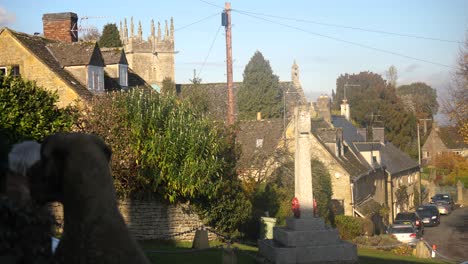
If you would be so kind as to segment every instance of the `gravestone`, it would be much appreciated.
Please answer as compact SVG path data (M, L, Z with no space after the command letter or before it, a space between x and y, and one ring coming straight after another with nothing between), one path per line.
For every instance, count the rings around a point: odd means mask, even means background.
M273 239L265 239L259 241L259 252L263 257L276 264L305 263L303 264L324 263L357 263L357 249L355 244L340 240L337 230L327 227L322 218L314 217L313 208L313 191L311 169L310 140L311 126L310 113L307 106L301 106L295 109L295 143L296 147L295 152L295 195L298 200L300 205L300 218L293 217L286 219L286 227L275 227L273 233Z

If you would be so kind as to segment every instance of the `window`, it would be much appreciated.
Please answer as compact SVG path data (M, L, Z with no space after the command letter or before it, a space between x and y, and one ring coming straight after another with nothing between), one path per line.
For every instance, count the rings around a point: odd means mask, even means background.
M377 164L377 157L376 156L372 156L372 160L373 164Z
M125 87L128 86L128 67L127 65L119 64L119 83L120 85Z
M0 68L0 75L5 75L3 76L10 75L15 77L19 77L20 75L20 70L18 65L15 65L10 67L2 66Z
M102 67L93 66L89 65L91 66L88 66L88 89L94 91L104 91L104 71Z
M12 66L11 71L11 75L15 77L19 77L20 75L20 70L18 65L14 66Z
M1 75L5 76L7 73L7 68L5 67L0 67L0 75Z

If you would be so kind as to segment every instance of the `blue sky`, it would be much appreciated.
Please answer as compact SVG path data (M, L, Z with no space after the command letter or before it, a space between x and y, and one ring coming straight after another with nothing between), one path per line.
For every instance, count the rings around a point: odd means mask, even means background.
M383 74L390 65L395 65L399 74L398 85L419 81L425 82L436 88L441 95L446 88L460 48L460 43L436 41L385 34L381 34L317 24L310 21L405 34L463 42L468 28L468 0L440 1L436 0L412 1L339 1L335 0L325 1L291 0L287 1L263 0L252 1L242 0L232 0L234 81L242 81L243 69L256 50L261 51L281 80L288 81L291 77L290 69L294 59L299 64L303 89L314 98L321 94L330 94L335 87L337 78L340 74L370 71ZM101 30L105 23L118 23L125 18L134 17L135 24L141 19L144 36L148 36L151 18L164 24L164 20L174 18L175 27L176 63L176 83L188 83L195 68L204 82L224 82L226 78L225 71L225 37L220 18L224 1L218 0L179 0L163 1L135 0L131 1L107 0L90 1L86 0L24 0L10 1L0 0L0 26L6 26L18 31L29 33L42 32L42 14L56 12L77 12L83 28L94 26ZM444 65L442 66L390 54L395 53ZM211 17L190 26L185 26L211 15ZM364 48L359 45L375 48L389 53ZM258 13L263 15L246 14L242 11ZM85 15L91 18L81 20ZM292 19L279 19L278 16ZM214 39L213 49L209 52Z

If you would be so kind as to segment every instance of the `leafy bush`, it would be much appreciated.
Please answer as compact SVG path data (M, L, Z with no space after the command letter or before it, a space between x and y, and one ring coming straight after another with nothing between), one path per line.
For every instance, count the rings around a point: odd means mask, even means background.
M117 92L95 99L83 120L83 131L98 134L112 147L114 153L112 162L116 189L120 197L141 198L160 198L171 203L190 201L209 224L221 231L231 232L250 215L251 205L242 191L235 171L236 153L234 135L232 131L205 118L196 115L185 101L180 101L173 97L167 96L162 97L153 91L133 90L129 92Z
M337 215L336 217L335 215L335 221L336 227L338 230L341 238L345 240L351 240L358 236L362 234L362 226L361 222L358 218L350 216L341 215Z
M400 245L401 243L396 238L391 235L380 235L376 236L360 236L356 237L351 241L354 243L358 245L358 247L364 247L379 248L385 250L390 250L395 247Z
M70 131L73 124L76 111L76 108L71 106L66 108L60 109L55 105L59 98L57 93L48 91L36 85L35 82L28 81L18 77L4 76L0 76L0 134L7 139L8 143L11 144L28 139L39 140L50 134L61 131Z
M391 252L394 254L402 256L409 256L413 255L413 248L410 246L406 244L404 244L392 249Z

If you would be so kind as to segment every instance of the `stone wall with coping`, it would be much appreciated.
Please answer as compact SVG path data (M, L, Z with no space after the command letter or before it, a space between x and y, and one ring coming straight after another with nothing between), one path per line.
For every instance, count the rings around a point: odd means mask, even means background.
M119 203L119 209L132 235L138 240L149 240L160 239L167 240L169 239L187 241L192 241L195 235L195 231L184 234L173 236L175 234L186 232L202 226L203 224L199 216L189 206L185 204L169 205L154 201L122 200ZM51 203L50 208L52 213L59 224L63 224L63 206L59 203ZM216 235L208 231L209 240L216 240Z

